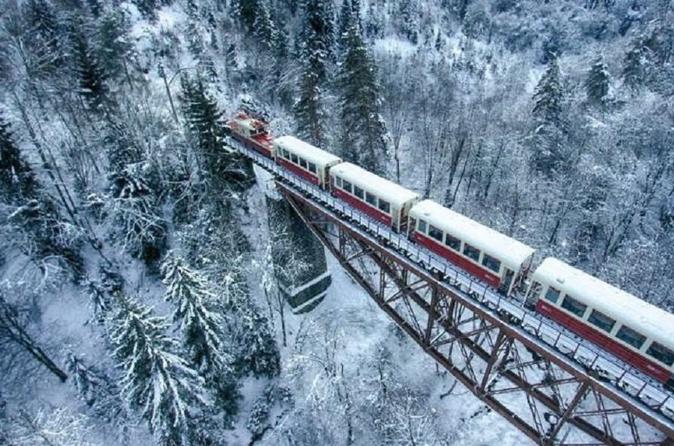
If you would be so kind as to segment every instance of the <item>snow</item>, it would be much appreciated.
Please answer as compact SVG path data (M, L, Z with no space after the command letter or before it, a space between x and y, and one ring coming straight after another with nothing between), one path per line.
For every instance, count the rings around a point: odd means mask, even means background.
M534 253L534 249L522 243L456 212L446 208L431 200L424 200L414 205L410 211L410 216L416 219L421 219L451 235L501 260L504 265L516 272L520 270L522 266Z
M410 201L420 198L418 194L395 183L385 179L351 163L345 162L333 167L330 171L331 177L339 177L375 195L381 199L388 201L394 209L401 208Z
M635 296L598 279L555 258L550 257L544 260L532 276L533 280L550 285L609 316L665 346L674 351L674 315L644 301ZM618 328L617 323L614 330Z
M283 148L290 152L295 154L308 161L317 164L321 170L321 168L341 162L341 158L292 136L282 136L274 139L274 144L279 147Z

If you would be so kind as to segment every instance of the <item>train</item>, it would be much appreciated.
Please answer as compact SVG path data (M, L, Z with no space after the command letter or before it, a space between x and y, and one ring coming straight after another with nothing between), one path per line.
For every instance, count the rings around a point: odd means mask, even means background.
M674 315L553 257L547 257L534 269L535 249L429 199L423 199L419 194L292 136L271 137L267 121L247 111L240 111L226 123L227 132L244 146L269 158L288 171L331 194L372 219L408 237L410 241L427 249L486 284L505 297L523 296L524 305L610 352L627 363L660 382L668 389L674 391Z

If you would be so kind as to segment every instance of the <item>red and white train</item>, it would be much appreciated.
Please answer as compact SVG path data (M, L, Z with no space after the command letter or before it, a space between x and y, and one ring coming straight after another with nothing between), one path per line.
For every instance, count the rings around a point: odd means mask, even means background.
M600 346L674 390L674 315L665 311L554 258L547 258L533 271L532 266L535 252L533 248L430 200L422 200L418 194L292 136L271 139L266 122L240 111L227 125L231 135L245 146L262 154L306 181L320 187L371 218L401 233L406 233L411 241L423 246L492 287L504 296L511 296L518 290L525 291L526 305Z

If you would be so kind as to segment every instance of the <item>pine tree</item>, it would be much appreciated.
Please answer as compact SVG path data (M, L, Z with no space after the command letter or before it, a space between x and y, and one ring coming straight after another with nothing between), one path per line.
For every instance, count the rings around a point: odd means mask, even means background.
M332 11L325 3L318 0L309 0L305 6L303 20L303 26L300 35L302 42L300 48L300 55L302 67L302 73L299 85L299 97L294 106L294 112L297 122L297 132L299 136L318 146L326 145L325 132L327 117L324 109L325 105L321 86L326 84L329 68L334 53L333 49L334 43L332 16Z
M236 0L234 3L235 10L240 20L245 27L247 31L252 33L254 30L254 26L259 8L259 4L260 0Z
M638 39L633 42L631 49L626 53L622 75L625 85L633 89L637 89L646 81L647 71L647 61L646 52L648 51L644 44L643 39Z
M58 17L54 6L47 0L30 0L25 3L23 12L26 22L26 28L30 37L27 41L28 46L36 62L32 68L37 75L51 73L63 63L63 55L59 44L60 28Z
M96 49L97 53L96 60L101 60L101 70L113 78L117 78L126 73L125 65L126 59L134 48L128 37L129 24L124 13L117 9L110 9L105 11L97 22L98 28L96 34Z
M181 79L182 91L181 97L184 113L189 131L196 141L201 169L218 192L233 196L248 189L255 182L251 163L236 152L226 150L224 144L225 132L223 122L223 113L218 107L216 102L207 91L201 77L194 80L184 77Z
M164 318L153 316L150 308L139 303L134 299L118 296L119 306L111 322L110 335L115 348L114 355L123 374L121 382L122 390L131 408L138 410L143 419L147 421L151 430L165 445L182 445L188 443L190 424L195 410L204 403L203 396L202 381L197 373L179 356L176 341L165 334L169 326Z
M346 47L348 32L351 27L353 16L353 12L351 2L350 0L342 0L340 9L338 25L337 32L337 38L340 49L340 51L344 51Z
M225 346L223 338L222 329L224 322L215 305L215 296L210 290L211 286L202 274L190 268L182 257L169 253L161 267L161 272L166 290L165 299L175 304L176 308L173 314L174 321L178 323L183 334L183 344L185 349L191 356L191 362L199 370L218 372L227 371L230 359L226 357L224 350Z
M170 253L160 268L166 288L165 298L177 305L172 318L179 324L183 340L183 347L191 356L190 362L206 380L207 386L213 393L218 407L233 416L238 410L238 400L240 396L236 379L230 366L233 360L226 350L223 328L227 325L216 302L216 295L210 290L212 286L203 274L189 267L183 258Z
M409 0L400 3L400 9L399 13L401 32L411 43L416 44L418 43L418 29L417 18L416 18L418 6L414 0Z
M387 152L386 127L379 113L380 103L379 87L374 64L363 41L360 28L353 22L348 33L346 53L340 67L340 72L338 76L340 114L342 128L340 145L343 151L342 156L346 159L359 164L366 169L378 173L383 173Z
M85 98L90 108L95 111L101 111L105 106L110 105L110 100L108 88L106 84L106 74L98 60L96 53L82 30L83 24L81 20L76 20L72 23L70 35L71 45L75 68L75 72L79 85L78 93Z
M534 95L534 106L532 113L536 121L540 123L559 125L561 124L562 102L563 97L561 83L559 66L556 58L552 58L549 62L546 71L540 80L536 88Z
M25 200L35 198L36 192L36 180L32 169L28 163L24 160L11 132L9 123L5 121L4 117L0 112L0 197L4 203L19 205Z
M609 89L609 74L606 66L601 59L596 60L588 73L585 83L585 87L588 99L589 102L595 105L604 105Z
M534 134L532 139L533 147L532 163L535 170L548 176L567 167L567 160L564 152L565 148L565 126L562 114L563 91L562 90L559 66L556 58L550 58L546 71L537 85L533 98L534 102L532 113L535 124Z
M242 323L242 330L240 342L242 350L237 357L237 368L242 372L251 371L255 377L265 376L270 378L276 376L280 373L280 358L279 351L274 338L269 329L269 325L267 319L258 312L257 309L249 308L241 310L240 319Z
M253 33L259 44L268 54L271 54L276 45L277 36L278 32L275 25L272 21L268 6L265 1L260 1L255 17L253 28Z

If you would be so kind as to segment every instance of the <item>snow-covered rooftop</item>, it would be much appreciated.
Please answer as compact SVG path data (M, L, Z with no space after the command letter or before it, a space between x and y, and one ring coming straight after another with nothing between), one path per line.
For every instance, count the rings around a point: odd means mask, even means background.
M275 139L274 142L277 146L282 148L303 158L308 161L316 164L322 166L333 164L341 162L341 158L292 136L282 136Z
M501 260L506 266L514 271L519 271L523 263L534 253L534 249L520 242L449 209L431 200L424 200L414 205L410 212L410 216L417 219L422 219L449 234Z
M571 266L560 260L551 257L545 259L534 273L533 279L550 285L595 309L640 332L644 335L674 350L674 315L582 271Z
M352 163L344 162L332 168L330 171L331 176L337 176L373 194L380 198L389 202L393 206L397 208L401 207L409 201L420 198L418 194L395 183L385 179L362 168Z

